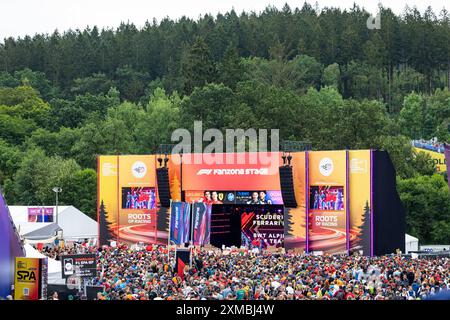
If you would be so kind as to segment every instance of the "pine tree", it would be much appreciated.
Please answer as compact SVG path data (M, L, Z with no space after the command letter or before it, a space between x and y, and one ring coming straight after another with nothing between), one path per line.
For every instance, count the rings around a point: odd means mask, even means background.
M198 37L195 42L189 50L184 56L182 60L182 75L184 79L184 88L186 94L191 94L195 87L201 87L208 83L213 82L216 71L209 47L201 37Z
M99 227L100 225L99 244L100 246L107 245L109 245L109 241L112 237L111 227L110 229L111 222L108 221L108 213L106 212L103 200L101 202L99 216Z
M170 183L171 196L173 201L181 201L181 189L180 182L176 173L174 173L174 176Z
M239 55L238 49L234 44L230 42L223 55L222 61L218 66L218 77L220 82L221 82L230 88L235 89L236 85L242 78L244 72L244 68L241 62Z
M160 206L157 211L157 229L158 231L169 232L170 216L169 208L162 207Z
M289 208L285 208L284 211L284 231L285 237L289 237L294 236L292 226L291 228L292 222L292 218L291 209Z
M364 208L364 213L361 226L359 227L360 231L359 242L361 245L363 252L364 255L370 255L370 243L371 239L370 234L371 229L370 222L370 209L368 201L366 201L366 204Z

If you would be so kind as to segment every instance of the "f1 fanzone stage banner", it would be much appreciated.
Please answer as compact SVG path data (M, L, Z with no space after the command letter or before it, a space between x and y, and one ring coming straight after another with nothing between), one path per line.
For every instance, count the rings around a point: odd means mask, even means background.
M329 253L346 252L350 250L360 250L369 255L371 249L372 207L372 151L368 150L344 151L311 151L291 153L292 161L294 191L298 207L284 209L284 248L302 251L321 251ZM282 205L280 181L278 168L282 163L282 153L276 152L269 155L269 163L258 157L256 153L214 154L222 163L202 159L195 164L193 154L183 154L181 165L179 155L168 156L169 180L172 202L180 202L183 190L186 202L192 203L191 224L193 228L193 239L195 244L205 244L209 242L210 204L230 204L241 205L264 204ZM180 241L181 229L171 228L171 209L160 208L156 180L156 168L159 166L154 155L117 156L99 156L98 161L98 219L100 227L100 243L105 244L108 240L167 244L169 235L173 241ZM231 157L232 163L225 162L226 156ZM183 209L177 211L181 217Z

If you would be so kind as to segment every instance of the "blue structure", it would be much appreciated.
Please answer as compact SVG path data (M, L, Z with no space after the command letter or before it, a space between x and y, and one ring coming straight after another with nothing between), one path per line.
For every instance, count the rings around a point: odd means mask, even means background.
M14 280L14 261L16 256L25 256L25 253L20 241L20 238L15 227L9 212L6 202L0 188L0 297L5 297L11 293L11 286Z

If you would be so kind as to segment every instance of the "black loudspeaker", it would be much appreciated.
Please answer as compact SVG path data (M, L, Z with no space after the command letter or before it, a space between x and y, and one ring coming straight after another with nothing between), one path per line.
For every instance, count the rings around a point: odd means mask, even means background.
M292 167L290 166L283 166L279 167L279 173L281 190L284 206L288 208L293 208L297 207L297 202L295 197L293 181L293 174Z
M166 208L170 207L170 201L171 197L170 190L169 177L168 168L164 167L160 168L156 169L157 174L157 178L158 192L161 206Z

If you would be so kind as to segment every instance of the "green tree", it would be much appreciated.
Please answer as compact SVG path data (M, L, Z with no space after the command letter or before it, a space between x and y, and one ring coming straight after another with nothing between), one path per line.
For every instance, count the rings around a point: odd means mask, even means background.
M231 42L224 53L223 58L217 68L217 73L218 81L229 87L233 89L235 88L237 82L241 81L243 77L244 71L244 67L239 56L238 48Z
M8 144L5 140L0 139L0 185L8 202L13 204L15 199L14 193L14 189L12 185L14 176L19 167L21 162L24 155L22 151L18 147Z
M202 37L197 37L193 44L184 55L181 64L182 75L184 79L184 87L185 93L189 94L193 91L195 87L200 87L208 83L213 82L216 72L216 68L208 46Z
M183 126L180 121L180 108L181 100L177 93L170 96L167 95L163 89L159 88L155 90L148 103L144 115L139 119L134 129L134 134L136 138L136 151L144 154L154 152L159 145L165 143L171 143L171 135L174 130Z
M399 179L397 185L397 189L406 211L406 220L407 232L412 235L418 237L421 242L429 244L446 243L450 240L446 221L450 220L450 199L448 186L442 175L436 174L432 176L419 176L405 180Z
M193 120L199 120L203 121L203 126L204 130L211 128L223 129L226 125L227 117L233 116L234 96L233 91L229 88L222 84L208 84L201 88L196 88L192 94L181 101L181 113L182 123L188 125L188 128L193 128Z
M147 73L134 70L130 65L126 65L117 69L115 73L115 78L118 88L122 95L123 99L131 101L136 102L143 96L145 92L146 84L149 78Z
M408 136L412 138L417 139L421 137L423 132L423 123L424 119L423 110L423 104L424 102L422 96L416 93L410 93L404 100L403 107L400 112L399 122L402 128L403 133Z
M340 89L340 77L341 79L340 69L339 65L336 63L332 63L334 64L329 65L324 69L323 73L323 77L322 81L325 86L328 86L333 87L338 90Z
M96 209L97 197L97 174L95 170L91 169L81 169L74 172L69 181L66 190L65 188L61 194L62 200L66 203L74 206L93 219L97 221L97 213Z
M73 94L78 95L84 95L88 93L97 95L104 94L108 93L109 89L116 86L115 82L107 77L105 73L96 73L88 77L74 79L73 84L70 90Z
M415 175L415 171L413 167L414 155L413 148L410 141L411 140L404 136L384 136L384 135L375 139L375 144L377 147L379 149L387 151L395 167L397 176L403 178L410 178Z
M429 175L429 176L433 175L436 171L436 165L435 163L429 154L424 152L414 152L415 154L412 164L415 171L418 175Z

